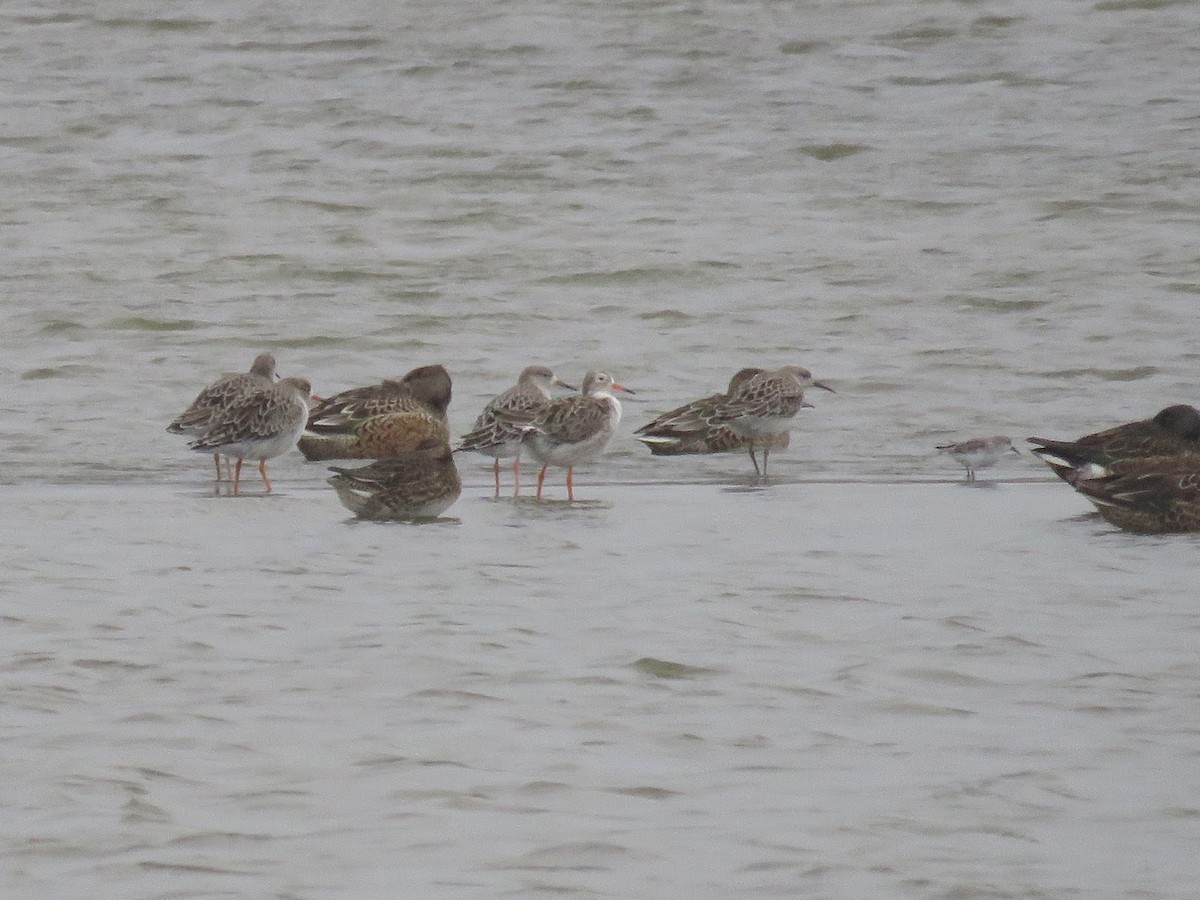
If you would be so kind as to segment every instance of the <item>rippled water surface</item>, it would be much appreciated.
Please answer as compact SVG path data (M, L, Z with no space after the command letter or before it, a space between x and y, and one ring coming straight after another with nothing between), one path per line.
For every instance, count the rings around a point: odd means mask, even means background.
M1200 13L1190 2L615 3L113 3L14 3L0 8L3 376L4 631L0 891L6 898L413 897L1193 897L1199 834L1197 540L1121 535L1028 457L1008 459L971 488L932 445L980 434L1071 436L1195 400L1200 121L1194 104ZM218 373L244 369L263 348L326 394L439 361L454 375L453 432L534 360L573 380L600 366L637 391L606 457L576 473L578 503L566 505L559 473L545 503L492 499L487 459L463 459L464 495L445 521L419 527L353 524L323 482L324 468L292 454L272 462L274 496L214 497L210 465L163 428ZM630 432L654 414L720 388L739 366L802 363L838 389L813 398L767 486L751 485L743 457L652 460Z

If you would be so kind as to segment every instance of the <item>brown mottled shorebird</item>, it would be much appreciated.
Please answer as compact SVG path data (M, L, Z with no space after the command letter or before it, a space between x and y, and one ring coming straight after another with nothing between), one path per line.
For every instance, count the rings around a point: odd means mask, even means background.
M541 499L547 466L567 468L566 484L569 500L573 501L573 469L576 465L593 460L599 456L614 433L622 415L621 403L611 394L613 390L634 394L631 390L617 383L607 373L591 371L586 374L579 394L551 400L535 412L532 417L524 417L525 442L534 458L542 464L537 483L537 500Z
M249 393L275 383L277 378L276 361L271 352L263 352L256 357L248 372L227 374L205 388L198 394L189 407L167 426L168 432L196 437L208 430L216 419L225 409L243 400ZM214 453L213 457L217 481L221 480L220 454Z
M233 495L238 495L243 459L258 459L260 474L268 494L273 490L266 471L266 461L282 454L294 447L304 427L312 392L309 380L290 377L268 386L259 388L244 395L235 403L227 404L211 423L209 428L188 445L195 451L224 455L236 459L232 491Z
M1090 467L1099 474L1115 462L1137 458L1200 454L1200 410L1184 403L1165 408L1149 419L1127 423L1102 431L1086 435L1074 441L1063 441L1032 437L1027 440L1036 445L1032 452L1043 460L1063 480L1073 483Z
M360 518L375 520L390 520L437 517L451 506L459 497L462 485L448 442L427 439L412 450L405 451L357 469L330 467L335 474L327 479L336 491L340 502Z
M1092 502L1101 516L1110 523L1130 532L1153 534L1200 531L1200 456L1192 454L1167 456L1129 457L1113 462L1101 468L1089 463L1073 483L1075 490Z
M805 406L804 393L810 386L833 392L833 388L823 382L815 380L809 370L800 366L785 366L773 371L766 371L754 376L729 393L727 400L718 406L709 420L715 425L724 425L748 442L748 450L757 475L766 477L771 442L779 435L790 430L792 418ZM756 448L763 451L763 464L760 472L755 455Z
M996 436L975 438L955 443L937 445L935 449L952 457L966 468L968 481L976 481L976 470L994 465L1009 451L1021 455L1007 436L998 435Z
M414 449L427 439L449 442L447 411L452 396L452 383L448 373L442 365L428 365L415 368L400 379L388 379L379 384L347 390L325 400L311 411L299 448L307 460L352 459L377 459Z
M500 459L513 458L514 496L520 495L520 456L524 434L522 426L513 421L513 417L535 412L551 400L551 387L558 385L575 391L572 386L558 378L548 365L529 365L522 371L515 386L509 388L489 401L477 418L471 431L463 436L457 451L472 451L493 457L495 461L493 468L496 497L500 492Z
M752 449L752 442L740 436L726 425L713 425L712 418L738 388L765 370L755 367L748 367L740 370L732 376L727 391L696 400L663 414L636 430L637 439L646 445L654 456L667 456L732 452ZM784 431L769 440L768 448L775 450L788 448L791 433Z

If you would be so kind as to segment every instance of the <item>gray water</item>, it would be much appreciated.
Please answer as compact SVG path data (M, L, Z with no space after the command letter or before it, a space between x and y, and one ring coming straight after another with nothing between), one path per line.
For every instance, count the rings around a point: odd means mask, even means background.
M784 897L1195 897L1200 836L1195 538L1121 535L1029 457L1005 460L971 488L934 444L984 434L1071 436L1195 400L1200 8L1169 2L512 3L17 3L0 8L3 444L3 669L0 891L5 898ZM292 454L273 461L274 495L214 496L210 462L163 429L201 386L266 349L325 394L439 361L453 374L455 433L528 362L546 362L571 381L600 366L637 391L605 459L577 471L575 505L554 473L547 503L492 499L489 460L463 459L464 495L444 521L424 526L354 524L323 482L324 468ZM752 484L744 457L652 460L630 433L652 415L718 389L739 366L801 363L838 388L804 412L767 485Z

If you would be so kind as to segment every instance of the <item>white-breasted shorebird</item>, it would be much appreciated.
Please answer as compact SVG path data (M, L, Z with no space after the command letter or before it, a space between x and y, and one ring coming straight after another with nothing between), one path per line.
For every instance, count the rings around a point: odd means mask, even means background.
M811 372L804 367L790 365L771 371L764 371L754 376L729 393L727 400L717 408L711 418L712 424L726 426L745 440L756 474L766 478L771 443L779 435L789 431L794 418L800 409L810 405L805 403L804 394L811 386L834 393L834 388L825 383L814 379ZM755 454L756 449L763 452L763 463L760 471Z
M937 450L952 457L966 468L968 481L975 481L977 470L995 465L1007 452L1019 453L1008 436L998 435L997 436L973 438L960 442L937 445Z
M271 352L263 352L256 357L248 372L226 374L200 391L189 407L167 426L168 432L196 437L208 430L219 415L230 406L242 401L248 394L274 383L278 379L276 361ZM217 481L221 480L220 454L213 453Z
M189 446L196 451L223 455L235 459L232 493L235 497L239 493L241 467L245 459L259 460L259 471L268 494L273 490L266 471L266 461L282 454L295 447L306 421L312 393L310 382L303 378L290 377L248 393L236 402L226 406L205 432L194 439Z
M520 495L520 458L524 435L524 428L514 421L514 416L523 416L535 412L551 400L551 387L559 386L573 390L577 390L557 377L549 366L542 365L529 365L521 372L517 383L489 401L475 421L471 431L462 437L460 445L456 450L477 452L495 458L493 469L496 497L500 492L500 459L513 458L514 496Z
M546 403L530 418L524 417L525 442L534 458L542 464L537 483L537 499L541 499L546 472L549 465L567 469L566 483L569 500L573 500L573 470L576 465L594 460L605 448L621 420L622 407L611 391L635 392L615 382L611 376L602 372L590 371L585 375L580 394L557 398Z
M634 435L656 456L668 456L733 452L751 449L751 442L725 425L714 424L712 418L738 388L765 370L755 367L745 367L731 377L727 391L696 400L662 414L636 430ZM769 450L785 449L790 443L790 434L785 430L770 441Z

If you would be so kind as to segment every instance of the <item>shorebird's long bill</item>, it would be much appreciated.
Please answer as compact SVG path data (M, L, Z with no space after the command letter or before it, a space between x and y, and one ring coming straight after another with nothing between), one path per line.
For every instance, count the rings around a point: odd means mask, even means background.
M832 387L820 381L813 381L811 386L825 390L831 392L836 392Z
M551 384L568 389L572 391L578 391L578 388L572 385L571 385L559 378L555 377Z
M622 391L631 394L635 394L635 391L615 382L611 383L611 389Z

